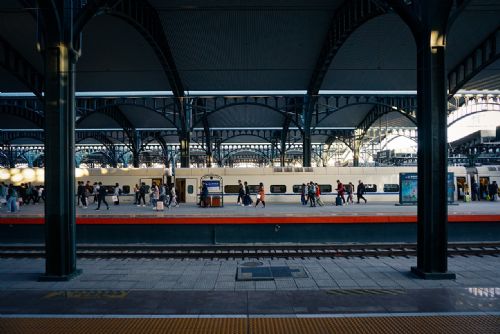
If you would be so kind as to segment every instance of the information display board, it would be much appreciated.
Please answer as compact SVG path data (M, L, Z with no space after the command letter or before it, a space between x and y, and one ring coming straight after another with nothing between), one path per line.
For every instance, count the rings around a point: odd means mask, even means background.
M216 193L220 194L222 192L221 188L221 184L220 180L202 180L202 184L206 185L207 186L208 192L209 194Z
M400 173L399 181L400 185L399 198L399 203L402 205L417 205L418 179L417 173ZM454 173L448 173L447 178L447 195L448 203L453 203L454 201L455 186L454 183Z
M206 191L207 195L205 198L205 205L212 207L223 207L223 180L221 176L212 174L208 174L210 175L205 175L201 177L201 182L200 203L201 203L203 188L206 187Z

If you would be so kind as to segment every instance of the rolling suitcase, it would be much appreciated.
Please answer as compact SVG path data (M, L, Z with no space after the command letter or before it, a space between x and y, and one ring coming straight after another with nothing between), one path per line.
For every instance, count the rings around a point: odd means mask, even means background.
M335 201L335 205L338 206L342 206L342 198L339 196L337 196Z
M322 201L320 197L317 197L316 199L316 203L320 206L324 206L324 202Z

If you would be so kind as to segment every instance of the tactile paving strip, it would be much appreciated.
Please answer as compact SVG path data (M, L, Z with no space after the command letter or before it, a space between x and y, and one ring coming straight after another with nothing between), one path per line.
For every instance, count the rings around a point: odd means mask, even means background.
M39 334L80 333L98 334L103 333L131 333L208 334L296 334L303 333L314 334L337 333L378 333L431 334L440 333L447 334L500 333L500 316L433 316L363 317L329 318L0 318L0 334L28 334L35 333Z

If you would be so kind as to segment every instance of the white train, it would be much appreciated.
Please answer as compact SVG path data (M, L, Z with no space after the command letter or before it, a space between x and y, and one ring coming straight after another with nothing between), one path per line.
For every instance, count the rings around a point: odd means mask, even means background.
M135 184L144 182L148 185L155 183L175 183L180 202L197 203L202 181L211 181L210 191L215 195L224 195L224 202L235 203L238 191L238 180L247 181L252 192L256 192L259 183L263 182L268 202L300 202L300 189L302 184L312 181L320 185L322 196L325 201L333 201L336 194L336 179L345 184L352 182L356 187L359 179L363 181L367 189L367 195L370 201L399 202L399 173L416 173L416 167L276 167L271 168L176 168L173 174L170 169L156 168L116 168L76 169L76 177L78 181L101 182L110 189L118 182L123 189L124 194L130 194ZM487 184L495 181L500 184L500 166L483 166L470 168L460 167L449 167L448 171L454 173L454 200L462 200L465 193L469 191L473 180L481 184ZM31 182L36 185L43 184L43 169L26 169L0 169L0 181L16 184Z

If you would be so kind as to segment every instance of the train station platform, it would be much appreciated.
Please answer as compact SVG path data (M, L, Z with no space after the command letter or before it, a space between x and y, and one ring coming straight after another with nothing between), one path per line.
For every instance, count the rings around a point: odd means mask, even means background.
M281 259L247 258L223 260L219 259L78 259L77 266L83 272L74 279L66 282L39 282L38 278L44 271L44 259L0 258L0 333L293 333L500 333L500 258L495 256L449 257L449 270L457 275L455 280L423 280L411 275L409 268L417 263L415 257L351 258L299 258ZM288 275L283 271L274 277L253 279L247 274L254 269L254 273L265 267L289 267Z
M422 280L410 274L410 267L416 264L416 257L300 257L266 258L238 257L223 259L146 257L122 258L79 258L76 266L83 272L69 282L38 282L46 264L42 258L0 258L0 333L307 333L500 333L500 258L496 255L449 257L449 270L457 275L455 280ZM242 207L227 201L223 207L205 209L189 203L159 213L150 208L125 204L98 211L91 205L88 209L77 208L77 241L109 242L112 235L115 242L150 243L204 241L217 245L233 242L236 234L245 242L302 242L307 241L324 242L323 236L330 235L342 241L370 242L376 235L384 240L414 241L416 237L416 207L373 202L337 207L331 204L313 208L296 204L267 204L266 208ZM466 239L475 236L479 241L500 240L500 202L472 202L449 206L450 236ZM43 205L27 205L14 214L3 211L0 216L0 229L3 243L26 241L29 236L43 242Z

